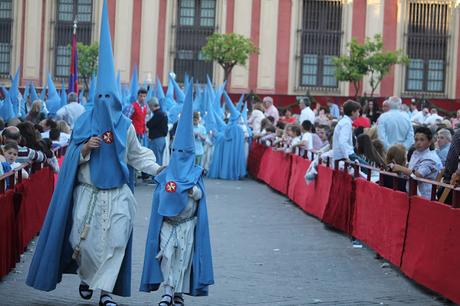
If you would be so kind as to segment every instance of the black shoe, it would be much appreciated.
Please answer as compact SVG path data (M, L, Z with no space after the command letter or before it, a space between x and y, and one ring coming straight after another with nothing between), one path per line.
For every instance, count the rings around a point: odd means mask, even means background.
M173 304L173 298L172 296L168 294L164 294L163 296L162 294L162 299L158 304L158 306L172 306Z
M184 306L185 304L184 305L184 300L182 294L174 294L174 306Z
M86 300L92 299L91 298L93 294L93 290L89 289L89 285L82 283L79 286L79 293L81 297L82 298Z
M117 306L118 304L113 300L111 296L107 294L104 294L100 296L99 306ZM104 299L104 302L101 301Z

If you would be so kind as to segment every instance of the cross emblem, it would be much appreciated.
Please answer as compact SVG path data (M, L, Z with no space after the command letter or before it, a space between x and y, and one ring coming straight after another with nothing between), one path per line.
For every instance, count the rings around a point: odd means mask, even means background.
M171 181L170 181L166 184L165 188L166 192L171 193L176 192L176 188L177 186L175 182Z
M108 132L105 132L102 136L103 141L107 144L112 144L113 142L113 133L110 131L106 131Z

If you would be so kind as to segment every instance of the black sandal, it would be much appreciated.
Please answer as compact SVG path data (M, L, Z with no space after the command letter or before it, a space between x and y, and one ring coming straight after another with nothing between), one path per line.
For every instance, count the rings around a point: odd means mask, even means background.
M158 303L158 306L172 306L173 304L173 298L172 296L168 294L165 294L161 296L162 300ZM168 297L169 298L169 302L162 299L166 298L164 297Z
M110 304L111 305L117 305L115 306L119 305L113 300L111 296L107 294L102 294L104 295L101 295L99 303L99 306L106 306ZM105 296L106 298L104 302L102 302L102 300Z
M182 306L186 305L184 303L184 299L182 295L183 294L175 294L174 297L174 306Z
M89 285L82 283L79 286L79 293L81 297L82 298L86 300L92 299L91 298L93 294L93 290L89 289ZM86 294L84 296L84 293L88 293Z

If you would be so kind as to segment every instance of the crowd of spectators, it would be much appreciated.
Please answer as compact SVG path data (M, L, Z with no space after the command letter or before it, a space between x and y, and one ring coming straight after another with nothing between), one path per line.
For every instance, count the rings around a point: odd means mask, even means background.
M23 179L30 175L22 165L36 162L48 164L53 171L59 173L59 164L54 152L61 147L67 146L75 120L85 111L84 107L77 102L77 95L74 93L68 93L68 104L64 106L55 115L51 115L46 111L45 103L41 100L36 100L31 103L27 113L25 116L13 118L5 122L0 116L0 176L13 170L17 170L15 174L16 178L18 177L19 167Z
M460 179L460 169L458 169L458 158L460 154L460 109L454 118L443 117L436 108L418 107L414 100L410 105L403 104L401 98L392 96L385 100L380 107L375 101L367 101L363 104L350 100L340 106L329 99L326 106L312 102L308 99L301 99L298 104L300 113L294 115L291 107L282 110L280 116L271 97L265 97L263 102L255 103L248 122L253 130L253 138L266 145L271 146L276 150L307 156L310 152L316 156L329 157L334 161L346 161L371 167L361 167L361 175L367 175L371 171L371 180L376 182L381 179L378 169L397 173L398 179L388 178L381 184L389 187L393 186L394 182L398 183L397 190L408 191L407 177L421 178L448 183L458 183ZM420 182L417 191L420 196L431 199L431 184ZM372 166L375 170L369 170Z

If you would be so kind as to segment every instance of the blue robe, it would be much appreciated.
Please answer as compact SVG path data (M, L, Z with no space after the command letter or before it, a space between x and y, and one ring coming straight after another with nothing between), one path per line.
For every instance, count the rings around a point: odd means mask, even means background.
M203 181L201 176L196 183L201 190L203 195L198 204L197 213L197 223L195 228L194 247L192 262L192 271L190 283L191 285L191 292L185 293L194 296L204 296L208 295L208 286L214 284L211 250L205 193ZM163 280L161 269L161 262L156 257L160 250L160 232L163 221L163 216L158 213L159 207L160 190L165 188L165 182L160 182L155 189L153 200L148 234L145 251L144 266L141 280L140 291L148 292L158 290Z
M77 178L80 153L83 144L91 135L86 138L78 137L76 140L73 135L66 153L60 172L56 186L46 217L44 224L41 230L35 253L30 266L26 284L36 289L46 291L50 291L55 289L57 284L61 281L63 273L70 273L75 274L78 267L76 262L72 258L73 250L69 241L69 236L72 228L73 220L72 216L73 206L73 190L78 183ZM131 235L113 292L114 294L122 296L130 296L131 290L131 261L132 235ZM81 119L85 120L91 112L84 113Z
M214 152L208 176L212 178L217 178L229 180L238 180L242 178L246 175L246 162L244 144L245 139L243 130L237 124L231 123L225 128L223 137L218 137L214 145Z

